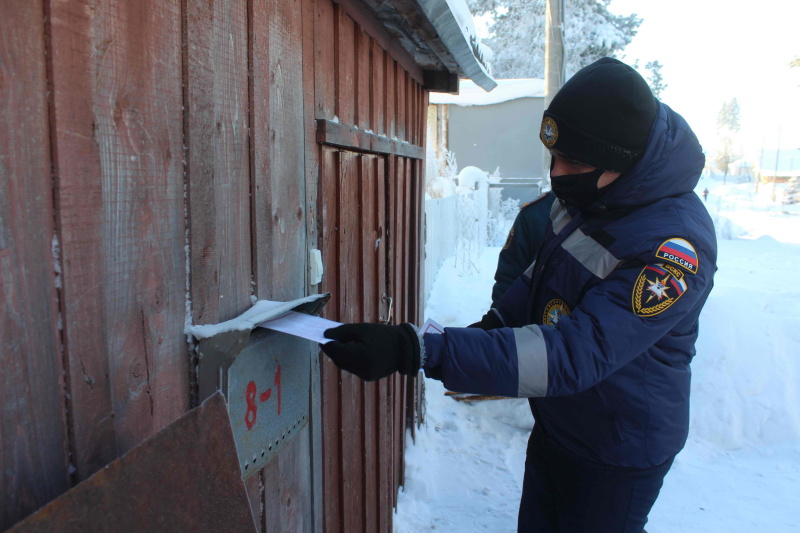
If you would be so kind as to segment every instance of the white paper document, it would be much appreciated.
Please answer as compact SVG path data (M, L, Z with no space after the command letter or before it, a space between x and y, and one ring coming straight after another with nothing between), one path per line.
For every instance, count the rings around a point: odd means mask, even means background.
M262 327L289 334L324 344L332 340L324 337L324 330L342 325L341 323L319 317L293 311L270 320L257 324Z
M430 318L428 318L420 329L423 336L428 333L433 334L444 334L444 327L439 324L434 320Z

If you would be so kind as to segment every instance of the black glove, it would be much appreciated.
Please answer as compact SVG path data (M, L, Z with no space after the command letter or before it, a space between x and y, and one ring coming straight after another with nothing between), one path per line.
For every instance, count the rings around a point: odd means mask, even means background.
M420 340L411 324L389 325L366 323L348 324L329 329L324 332L325 337L337 341L320 345L322 349L340 369L350 372L367 381L374 381L390 375L396 371L406 375L416 375L420 367Z
M482 318L479 322L474 323L468 326L472 328L480 328L486 331L499 328L504 327L504 325L499 317L496 312L490 309Z

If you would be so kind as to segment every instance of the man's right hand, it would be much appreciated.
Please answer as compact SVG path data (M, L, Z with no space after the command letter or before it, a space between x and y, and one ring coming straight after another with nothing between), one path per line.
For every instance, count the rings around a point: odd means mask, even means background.
M500 328L505 326L497 314L494 310L490 309L482 318L481 320L468 326L472 328L480 328L484 330L490 330Z

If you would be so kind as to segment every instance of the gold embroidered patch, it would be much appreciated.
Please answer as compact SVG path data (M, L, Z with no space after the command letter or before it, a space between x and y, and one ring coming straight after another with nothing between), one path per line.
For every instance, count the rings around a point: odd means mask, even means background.
M671 307L688 289L683 272L679 269L671 265L659 263L645 266L637 278L632 293L632 310L637 316L648 317L657 315Z
M571 311L568 305L562 299L552 299L546 306L543 315L542 323L552 328L555 328L562 317L568 317Z
M556 142L558 138L558 128L554 120L550 117L545 117L542 122L540 132L540 138L547 148L551 148Z
M513 238L515 230L515 229L512 225L512 227L508 235L502 250L505 250L509 248Z

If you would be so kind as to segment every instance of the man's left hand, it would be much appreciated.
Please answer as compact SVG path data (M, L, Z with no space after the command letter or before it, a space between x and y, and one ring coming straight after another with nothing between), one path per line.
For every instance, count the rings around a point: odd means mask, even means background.
M503 327L503 324L499 317L494 310L490 309L482 318L481 320L475 323L469 325L468 327L473 328L479 328L487 331Z

